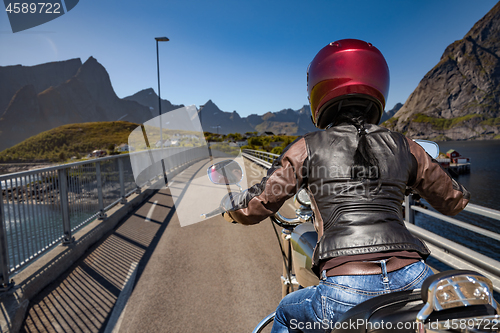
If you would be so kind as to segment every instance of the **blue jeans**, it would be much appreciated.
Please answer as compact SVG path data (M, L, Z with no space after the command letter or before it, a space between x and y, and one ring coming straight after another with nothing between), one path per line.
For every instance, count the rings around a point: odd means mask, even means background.
M387 293L406 290L419 289L426 278L434 273L422 260L390 273L384 272L385 264L381 265L383 273L374 275L342 276L326 277L323 271L323 277L318 286L309 287L293 292L282 299L276 311L276 315L271 333L300 332L310 333L315 332L330 332L334 325L344 313L356 305L373 297Z

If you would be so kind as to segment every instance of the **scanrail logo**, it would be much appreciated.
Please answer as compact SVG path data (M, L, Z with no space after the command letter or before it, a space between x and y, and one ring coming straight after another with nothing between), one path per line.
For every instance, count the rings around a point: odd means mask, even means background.
M31 1L14 1L4 0L6 10L13 33L14 33L32 28L50 21L63 15L71 10L78 4L79 0L49 0L49 2L41 2L45 0Z

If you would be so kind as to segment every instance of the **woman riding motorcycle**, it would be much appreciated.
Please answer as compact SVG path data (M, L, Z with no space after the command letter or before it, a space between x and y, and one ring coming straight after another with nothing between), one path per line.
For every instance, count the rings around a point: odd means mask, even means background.
M321 131L309 133L289 145L268 171L267 176L243 193L230 193L223 204L230 210L223 216L229 221L236 221L243 224L255 224L273 214L301 188L306 188L310 196L314 213L314 224L318 234L318 240L313 257L313 268L321 279L319 285L299 290L284 297L278 306L272 332L329 332L342 314L357 304L381 294L397 291L420 288L422 283L433 272L424 262L430 253L426 245L407 230L403 222L402 205L407 187L413 189L438 211L446 215L455 215L465 208L470 198L469 192L451 177L417 144L403 135L378 126L384 109L389 87L389 70L383 55L372 44L350 38L330 43L317 54L309 66L307 80L313 122Z

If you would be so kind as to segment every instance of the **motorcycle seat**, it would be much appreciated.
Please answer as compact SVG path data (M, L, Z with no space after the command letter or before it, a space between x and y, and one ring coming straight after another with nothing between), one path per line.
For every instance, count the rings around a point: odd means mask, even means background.
M421 289L415 290L396 292L383 295L376 297L359 304L344 314L330 333L384 333L389 332L414 333L417 327L415 320L419 311L421 310L424 304L421 297ZM451 319L477 317L496 314L495 310L489 305L475 305L457 309L456 308L432 313L426 322Z
M373 332L369 329L370 324L366 324L371 322L374 314L387 307L391 307L393 312L397 309L402 313L413 312L408 309L414 309L414 315L410 320L414 321L419 310L422 308L423 304L420 293L420 289L390 293L375 297L357 305L347 312L341 317L332 332L333 333ZM397 321L401 321L404 319L400 317Z

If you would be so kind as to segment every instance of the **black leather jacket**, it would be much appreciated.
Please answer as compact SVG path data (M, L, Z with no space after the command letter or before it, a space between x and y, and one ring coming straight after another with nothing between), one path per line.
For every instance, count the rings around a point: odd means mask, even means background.
M257 223L277 211L283 203L302 187L307 188L311 197L318 239L313 260L314 264L334 257L370 253L402 251L415 251L425 258L430 254L428 248L407 230L403 222L402 207L406 186L411 187L436 209L446 215L455 215L465 207L470 196L466 189L449 176L418 144L400 134L375 125L366 125L367 144L376 157L379 165L362 169L352 163L359 139L358 131L354 125L339 125L326 130L310 133L292 143L275 162L264 179L237 197L238 205L236 210L229 212L233 219L244 224Z

